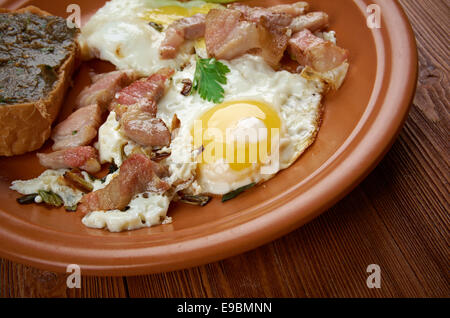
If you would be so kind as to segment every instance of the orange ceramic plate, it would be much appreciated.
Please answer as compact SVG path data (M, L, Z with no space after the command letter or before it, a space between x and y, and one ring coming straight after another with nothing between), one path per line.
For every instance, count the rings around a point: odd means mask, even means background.
M351 67L345 83L337 93L327 96L322 126L315 143L295 164L269 181L226 203L216 199L203 208L172 203L169 211L174 223L130 232L114 233L82 226L80 213L67 213L62 210L33 205L21 206L14 201L19 195L9 189L10 182L17 179L27 179L38 176L44 169L38 164L34 153L10 158L0 158L0 255L9 259L49 270L64 272L68 264L79 264L83 274L108 275L131 275L180 269L214 261L240 253L266 243L295 229L319 215L353 189L377 164L392 144L404 121L415 89L417 73L417 56L414 36L405 15L396 1L372 0L310 0L314 10L323 10L331 16L331 28L337 32L339 45L349 50ZM66 6L74 1L67 0L17 1L0 1L0 6L12 9L31 4L57 15L67 17ZM75 79L75 88L70 92L65 104L69 106L75 95L86 83L88 66L100 69L105 67L103 63L91 62L81 68ZM380 5L382 20L381 29L369 29L366 24L367 6L372 3ZM83 23L105 2L99 0L79 1ZM250 1L254 4L275 4L281 1Z

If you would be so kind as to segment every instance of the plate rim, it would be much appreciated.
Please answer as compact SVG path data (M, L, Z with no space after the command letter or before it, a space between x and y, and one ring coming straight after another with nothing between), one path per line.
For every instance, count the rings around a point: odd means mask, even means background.
M94 244L91 248L67 246L56 248L50 238L57 239L58 235L80 237L76 234L42 228L35 224L0 212L0 255L11 260L47 270L64 273L67 265L73 263L73 253L78 253L84 262L78 262L84 275L111 276L124 276L164 272L201 265L239 254L267 243L292 231L312 220L341 199L358 185L378 164L393 144L407 117L417 84L418 70L418 56L416 42L413 30L403 9L397 0L387 4L380 0L369 1L396 10L383 10L383 28L371 31L376 45L378 59L376 81L380 82L388 75L390 80L375 97L376 82L368 103L381 104L379 112L385 110L389 97L399 101L396 113L388 124L382 122L383 132L374 137L373 125L380 125L379 113L369 126L364 118L372 108L367 108L356 126L337 151L315 172L308 179L316 179L321 174L326 174L329 185L324 187L324 178L320 178L308 191L310 197L306 200L296 192L300 186L295 186L286 194L277 195L264 209L269 211L259 216L236 223L230 215L227 227L212 233L196 236L191 233L196 227L187 230L188 237L174 243L154 246L128 248L124 251L120 246L106 250ZM399 68L401 64L408 74L404 83L393 83L394 71ZM290 196L289 200L284 202L280 208L268 209L282 197ZM53 255L54 259L33 256L30 251L41 250L45 256ZM367 6L369 0L353 0L361 9ZM120 262L130 257L138 260L132 265ZM341 185L343 179L345 186L338 190L331 190L332 185ZM43 241L37 241L26 236L31 232L35 233L34 238L39 237ZM280 225L279 219L290 218L290 222L284 225ZM394 22L397 29L392 32L386 28ZM392 96L393 85L402 89ZM393 53L399 48L404 50L400 56ZM356 146L348 153L349 146L356 143ZM100 242L111 238L98 237ZM361 142L371 140L368 144L361 146ZM328 200L316 200L325 196ZM322 193L333 193L327 197ZM186 253L191 256L186 260ZM361 135L363 129L368 131ZM296 206L301 202L302 208ZM234 235L228 234L231 229Z

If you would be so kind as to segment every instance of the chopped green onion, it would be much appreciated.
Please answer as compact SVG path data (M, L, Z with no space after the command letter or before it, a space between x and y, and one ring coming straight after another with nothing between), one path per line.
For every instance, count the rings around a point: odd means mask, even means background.
M84 192L89 192L93 191L93 186L83 178L71 171L68 171L64 173L64 179L74 186L78 189Z
M72 206L64 206L65 210L68 212L75 212L77 209L77 204L76 204Z
M255 183L251 183L251 184L244 186L228 193L222 196L222 202L226 202L227 201L233 199L245 191L255 186L257 184Z
M38 193L41 197L44 203L57 207L59 207L63 205L64 203L61 197L52 191L38 190Z
M31 194L25 195L16 199L16 201L20 204L28 204L35 203L35 199L38 195L38 193L33 193Z
M109 167L109 174L113 173L118 170L118 168L116 164L115 163L111 163Z
M153 22L149 22L149 25L153 28L159 32L162 32L163 30L163 26L160 24Z
M205 206L211 199L211 197L203 195L185 195L179 200L182 202L187 204L201 206Z

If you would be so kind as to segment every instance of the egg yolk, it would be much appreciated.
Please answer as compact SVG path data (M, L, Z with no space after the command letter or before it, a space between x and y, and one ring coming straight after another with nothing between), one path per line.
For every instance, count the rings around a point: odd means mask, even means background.
M196 159L200 164L205 163L213 163L222 158L224 162L229 164L231 169L238 171L248 168L256 164L267 163L272 151L272 145L275 145L275 138L279 138L279 133L281 125L281 121L276 111L269 105L264 102L249 100L225 102L215 106L203 114L199 119L194 122L194 126L191 132L194 142L194 149L198 150L201 149L201 152Z
M163 25L168 25L179 19L192 16L199 13L206 14L208 13L210 9L220 7L220 5L211 3L207 3L199 7L186 8L181 6L164 6L157 8L148 9L142 14L142 18L148 21Z

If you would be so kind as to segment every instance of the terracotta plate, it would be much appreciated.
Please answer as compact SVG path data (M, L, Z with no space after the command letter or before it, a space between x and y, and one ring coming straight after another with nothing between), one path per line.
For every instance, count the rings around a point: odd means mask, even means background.
M171 224L129 232L115 233L87 228L82 225L79 213L67 213L62 210L50 209L35 205L21 206L16 203L17 194L9 189L10 182L17 179L26 179L38 176L44 169L40 167L33 153L11 158L0 158L0 253L2 257L50 270L64 272L68 264L79 264L83 274L110 275L130 275L175 270L214 261L249 250L288 233L314 218L335 203L356 186L377 164L392 144L404 121L415 89L417 74L417 57L414 37L405 15L396 1L370 0L310 0L314 10L323 10L331 16L331 28L337 32L339 45L349 50L351 67L345 84L337 93L327 96L322 127L315 143L295 164L262 186L256 187L238 198L223 204L217 198L204 208L173 204L168 212L175 222ZM67 17L66 7L74 1L37 1L0 1L0 7L15 8L31 4L57 15ZM76 84L65 102L68 108L76 93L86 84L88 67L103 69L109 67L97 61L82 67L75 79ZM367 6L372 3L380 5L382 20L381 29L369 29L366 24ZM83 23L105 2L98 0L79 1ZM274 4L278 1L251 1L255 4Z

